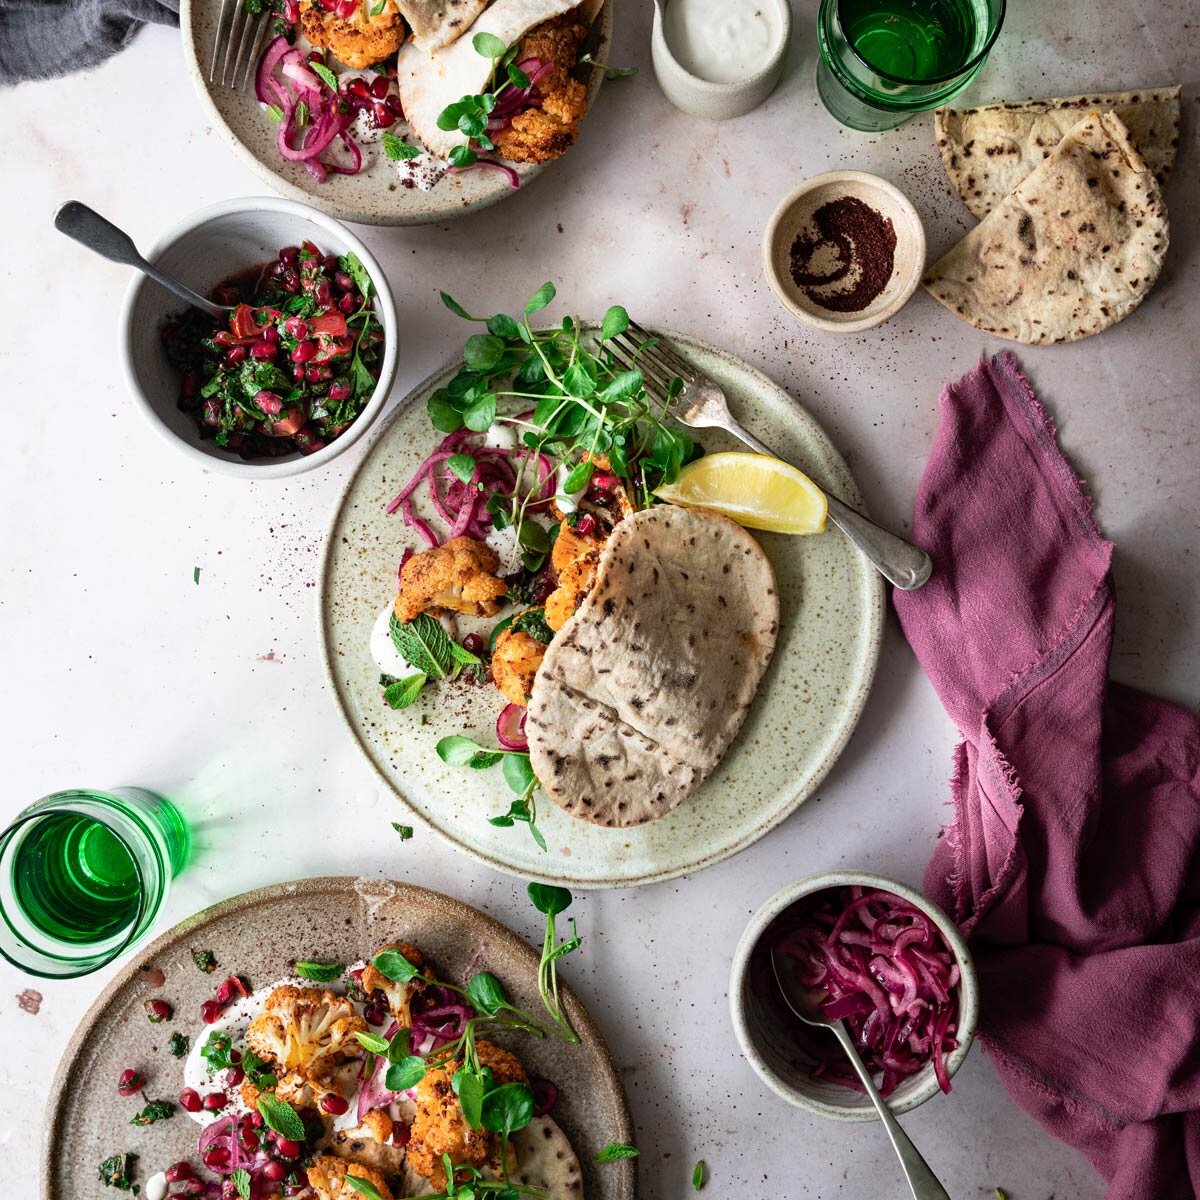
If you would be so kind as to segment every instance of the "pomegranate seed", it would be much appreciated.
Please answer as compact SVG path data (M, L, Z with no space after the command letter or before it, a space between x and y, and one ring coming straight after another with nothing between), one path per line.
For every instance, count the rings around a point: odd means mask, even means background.
M261 411L268 415L277 415L282 411L283 401L277 394L268 390L261 390L254 396L254 402Z
M353 280L349 274L343 271L339 271L334 274L333 279L334 284L342 291L349 291L354 288L354 284Z
M294 364L292 368L293 379L297 381L301 381L304 379L306 371L303 364Z
M182 1182L193 1178L193 1171L190 1165L187 1161L180 1161L164 1169L164 1175L169 1182Z
M249 1121L252 1126L257 1129L262 1127L264 1123L264 1119L260 1113L256 1111L250 1114L248 1118Z
M307 338L309 335L309 326L305 321L297 317L290 317L284 323L284 331L290 336L300 340Z
M219 1194L220 1200L239 1200L240 1194L231 1178L221 1182Z
M299 248L295 246L289 246L282 249L279 254L279 262L289 265L294 264L298 258L299 252Z
M335 402L340 402L349 399L351 394L351 387L345 380L339 380L331 385L329 389L328 396L329 400Z
M203 1099L203 1108L209 1111L218 1111L226 1106L227 1102L227 1094L222 1091L215 1091L206 1095Z
M144 1001L144 1009L151 1023L160 1023L171 1018L173 1010L169 1003L161 999L154 999Z
M482 637L474 632L466 636L463 640L463 646L471 653L477 655L483 651L484 647L484 643Z
M387 96L389 89L389 82L386 76L380 75L375 77L371 83L369 89L372 97L378 100L383 100Z
M287 1159L295 1159L299 1157L301 1150L301 1144L290 1139L282 1138L278 1138L276 1144L276 1151L280 1157Z
M239 345L228 348L224 356L226 365L232 366L236 365L246 359L248 354L248 348L243 345Z
M280 339L280 334L278 329L274 325L263 328L262 337L265 342L274 343L278 343Z
M365 81L360 78L354 78L346 83L345 89L348 94L357 98L366 99L370 98L370 91Z
M308 254L312 258L321 258L322 256L317 246L309 240L304 240L301 245L302 250Z
M264 340L256 343L250 348L249 352L252 357L258 360L265 360L274 359L278 352L278 348L276 344L272 342Z
M358 306L357 294L350 292L346 292L340 298L338 302L338 307L341 312L348 315L356 310Z
M289 267L280 273L279 282L279 286L285 291L289 293L296 293L299 289L300 281L298 272L293 268Z
M207 1196L207 1188L203 1181L193 1178L184 1182L181 1188L171 1194L175 1196L202 1197Z
M230 1051L229 1057L231 1062L236 1065L242 1062L242 1053L235 1049Z
M329 308L332 304L332 287L327 281L321 280L313 290L313 296L319 306L323 308Z
M337 256L333 255L326 255L322 262L325 271L331 273L335 272L339 269Z
M215 1000L207 1000L202 1003L200 1007L200 1014L202 1021L206 1024L212 1024L219 1020L222 1014L221 1005Z
M245 1072L243 1067L239 1065L235 1065L226 1071L224 1078L226 1086L232 1088L237 1087L241 1084L245 1077Z
M575 531L581 536L588 536L594 532L596 525L595 518L589 513L584 513L575 525Z
M384 1024L387 1019L387 1014L381 1005L371 1004L365 1007L364 1012L364 1018L371 1026L378 1026Z
M203 1155L202 1160L205 1166L211 1170L219 1173L227 1169L230 1161L230 1155L228 1150L220 1146L211 1146Z
M309 55L308 60L311 63L315 63L321 65L326 65L326 59L324 53L319 50L312 50Z
M260 1142L259 1134L251 1128L244 1128L241 1132L241 1144L247 1150L252 1152L258 1149Z
M395 124L397 117L386 104L382 102L376 102L373 107L373 118L377 127L382 128L388 128Z
M179 1104L185 1111L194 1113L201 1111L203 1105L200 1097L197 1091L191 1088L184 1088L179 1095Z
M393 1144L402 1147L407 1145L411 1137L411 1127L406 1123L399 1121L393 1121L392 1140Z
M281 1182L287 1174L289 1169L285 1164L276 1160L269 1160L262 1168L261 1172L263 1177L267 1180L273 1182Z
M323 1111L335 1116L344 1114L348 1111L349 1103L345 1098L335 1093L328 1093L321 1098L320 1106Z
M316 1108L309 1106L305 1106L299 1110L299 1114L303 1123L307 1125L319 1120L319 1114Z
M336 7L336 12L338 17L344 20L349 20L357 13L359 6L358 0L338 0Z
M317 348L314 342L310 340L304 340L297 343L296 347L291 351L290 358L295 363L301 364L310 361L316 354Z
M144 1082L141 1076L132 1069L124 1069L120 1075L117 1087L119 1094L124 1097L128 1097L134 1095L142 1089Z
M398 116L403 116L403 108L399 95L393 93L388 95L385 101L391 111Z

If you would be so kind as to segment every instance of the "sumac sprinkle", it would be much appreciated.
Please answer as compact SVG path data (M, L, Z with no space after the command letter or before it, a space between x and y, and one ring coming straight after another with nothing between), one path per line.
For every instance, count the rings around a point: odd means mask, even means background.
M883 291L893 274L896 234L892 221L855 197L845 196L825 203L813 213L810 229L801 229L790 247L790 273L794 282L811 301L829 311L846 313L862 311ZM835 289L830 286L848 280L846 287Z

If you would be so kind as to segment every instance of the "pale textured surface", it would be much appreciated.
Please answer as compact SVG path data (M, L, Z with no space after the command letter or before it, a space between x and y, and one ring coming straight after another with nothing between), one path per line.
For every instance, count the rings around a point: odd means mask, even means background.
M261 186L200 119L174 34L154 29L104 69L60 83L2 94L7 163L3 352L13 413L0 464L5 767L4 817L54 787L138 781L177 794L196 823L201 854L170 900L172 919L254 884L318 873L389 873L456 894L536 938L539 924L516 882L474 865L427 836L399 845L386 824L399 814L343 731L323 681L313 612L321 536L354 452L327 474L269 487L198 474L163 449L121 396L113 322L126 277L53 234L47 218L58 200L78 195L150 241L182 211ZM614 59L642 65L639 78L606 86L580 145L522 197L451 227L363 231L391 275L406 328L398 390L422 380L461 342L462 326L435 303L439 285L486 308L510 304L553 274L581 312L621 299L644 321L688 328L741 354L796 392L847 455L874 511L905 517L933 434L939 385L1002 344L967 327L922 293L892 323L850 339L804 332L779 310L759 273L759 236L778 198L806 175L845 165L880 173L906 190L926 221L933 258L974 223L941 171L928 116L878 138L839 130L818 106L812 84L815 3L799 5L789 77L765 108L729 126L692 121L664 107L649 72L649 5L622 2ZM854 866L918 883L943 815L954 732L891 620L878 677L859 731L815 798L761 844L690 880L578 900L586 948L564 968L604 1030L623 1069L639 1133L643 1197L679 1200L699 1156L713 1172L703 1196L848 1200L903 1188L882 1131L809 1120L778 1101L738 1058L724 997L730 954L750 913L779 887L813 871ZM1191 0L1103 5L1066 0L1054 5L1014 4L992 62L962 103L1183 81L1185 118L1178 168L1166 192L1175 226L1164 274L1144 305L1123 324L1078 345L1018 351L1117 545L1117 678L1196 704L1198 443L1196 84L1200 83L1200 29ZM991 1200L997 1185L1016 1200L1097 1200L1103 1189L1087 1164L1047 1138L1007 1100L978 1050L955 1078L955 1093L906 1116L906 1124L957 1198ZM0 1135L10 1179L33 1180L42 1107L55 1057L104 979L40 985L0 968ZM46 996L37 1017L20 1010L15 996L30 986Z

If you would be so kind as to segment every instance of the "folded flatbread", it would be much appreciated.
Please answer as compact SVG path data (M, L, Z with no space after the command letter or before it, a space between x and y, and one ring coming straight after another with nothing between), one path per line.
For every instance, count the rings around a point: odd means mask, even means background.
M1113 113L1092 113L1070 130L1050 156L983 220L925 274L924 285L947 308L981 330L1030 344L1072 341L1097 333L1127 316L1140 303L1157 279L1168 244L1168 220L1158 183L1133 144L1124 125Z
M405 43L397 57L397 86L406 119L416 137L436 156L446 158L454 147L466 143L467 137L456 129L447 131L437 128L437 118L448 105L466 96L480 94L490 78L491 61L476 52L473 45L474 36L483 31L495 35L507 46L513 45L535 26L578 7L582 9L586 20L590 21L602 5L602 0L581 4L579 0L494 0L462 36L433 55L423 52L415 42Z
M593 589L549 645L536 677L526 723L532 765L546 793L572 815L609 827L633 826L663 816L691 794L716 767L744 720L775 647L780 612L773 568L753 537L726 517L664 505L636 513L618 523L601 556Z
M455 41L469 29L478 16L487 6L489 0L397 0L397 6L410 27L414 43L425 55L430 55Z
M1052 152L1067 132L1089 111L1113 111L1129 131L1136 147L1161 186L1166 183L1174 164L1179 137L1180 86L1014 103L995 104L968 110L944 108L935 111L935 136L948 176L973 214L981 220L1021 183Z

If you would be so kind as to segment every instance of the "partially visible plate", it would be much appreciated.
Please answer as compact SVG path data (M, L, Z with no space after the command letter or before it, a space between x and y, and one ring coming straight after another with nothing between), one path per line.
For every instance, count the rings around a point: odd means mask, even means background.
M138 1154L136 1183L180 1159L195 1160L199 1126L179 1110L171 1120L138 1129L128 1123L143 1101L117 1098L116 1080L130 1066L144 1075L149 1098L175 1100L181 1088L182 1065L166 1049L171 1032L196 1033L200 1005L227 973L243 973L257 987L286 974L295 957L350 962L390 940L407 940L426 952L442 978L455 982L482 968L498 976L516 1005L534 1014L542 1010L536 983L539 956L511 930L462 902L413 885L377 879L330 877L269 886L230 899L192 916L137 953L91 1007L66 1048L53 1083L47 1109L40 1195L46 1200L93 1200L104 1189L97 1181L97 1164L118 1151ZM568 991L566 1009L583 1043L575 1048L553 1038L522 1037L511 1043L529 1072L551 1080L560 1088L553 1115L567 1133L580 1160L588 1200L634 1200L637 1174L630 1161L598 1166L594 1156L607 1142L634 1142L625 1094L603 1038L582 1004ZM170 1025L147 1022L141 1003L148 997L163 997L176 1009ZM191 960L192 950L213 949L221 969L215 974L202 973ZM143 965L161 970L167 978L161 987L150 986Z
M277 127L267 116L254 95L253 84L243 92L209 82L209 71L222 2L240 4L244 0L181 0L180 19L186 67L205 111L222 137L250 168L281 195L309 204L341 220L378 225L419 225L439 222L485 207L518 193L551 164L516 166L522 189L514 189L499 171L480 169L443 177L430 191L402 186L395 170L377 144L371 151L371 161L357 176L331 175L323 184L315 181L302 164L284 161L276 146ZM612 36L613 0L607 0L597 18L595 58L605 63ZM594 69L588 80L589 114L604 76L603 70ZM586 138L588 122L586 116L579 137ZM408 128L401 123L394 130L404 135Z
M858 720L873 677L882 637L884 601L880 576L837 529L812 537L755 534L776 570L782 607L778 646L746 722L718 769L690 799L658 821L627 829L611 830L574 819L540 795L537 821L548 842L549 852L539 851L524 826L494 828L486 818L506 811L512 797L498 767L482 772L444 765L434 752L438 739L463 732L486 744L495 744L494 722L504 700L495 689L462 682L429 689L410 709L394 712L385 705L368 645L373 622L395 593L398 560L404 545L424 545L385 507L440 440L428 422L425 399L458 369L454 363L416 388L382 425L347 488L327 536L320 595L321 627L329 677L348 726L380 776L416 816L472 857L522 877L593 887L633 886L688 874L735 854L767 834L811 795L837 759ZM831 492L859 509L862 498L847 466L813 418L766 376L734 357L697 339L669 334L688 359L723 385L734 413L747 428ZM709 451L736 448L731 438L706 429L696 434Z

